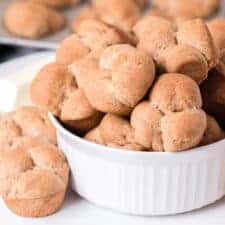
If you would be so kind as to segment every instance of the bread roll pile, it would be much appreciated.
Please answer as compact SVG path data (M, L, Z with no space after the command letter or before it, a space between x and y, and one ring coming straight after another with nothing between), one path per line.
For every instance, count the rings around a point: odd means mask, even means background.
M185 20L197 18L204 18L209 16L215 12L219 7L220 3L220 0L203 0L205 1L199 0L181 0L183 1L177 0L152 0L152 2L155 8L165 15L169 16L175 20Z
M47 36L52 35L62 30L66 25L67 21L62 12L62 9L70 8L79 4L82 0L12 0L9 4L4 13L3 23L7 31L12 35L24 38L31 39L39 39Z
M82 137L88 141L102 145L123 150L161 152L178 152L213 143L224 138L225 120L225 61L224 57L225 41L224 37L225 27L225 19L219 18L206 22L202 19L197 17L205 17L212 13L217 6L218 1L208 0L196 11L199 1L183 1L187 8L182 8L179 1L154 1L155 9L144 16L140 16L148 1L143 0L109 1L103 0L93 0L90 5L83 9L73 23L73 29L74 33L61 42L56 52L55 60L51 63L44 66L38 73L30 86L30 95L33 102L37 107L24 107L0 117L0 193L8 207L18 215L27 216L44 216L54 213L62 204L67 186L69 170L67 163L62 153L56 146L56 137L54 129L48 120L46 112L50 112L68 129L75 135ZM59 8L64 7L78 1L65 1L65 6L52 1L32 0L29 4L41 4ZM31 36L35 35L35 28Z
M158 151L177 152L187 150L199 146L212 143L224 138L224 133L221 127L222 123L215 108L208 105L216 104L223 96L222 90L218 93L212 86L213 93L206 97L212 83L208 81L218 76L222 81L223 77L223 43L222 32L212 32L225 24L223 19L207 23L200 19L190 19L177 23L157 15L146 15L141 18L132 20L125 19L124 15L134 16L132 9L129 13L124 13L130 6L140 10L139 1L133 1L129 4L125 1L116 4L116 0L108 4L104 0L92 1L91 7L85 8L77 18L74 29L75 33L62 41L57 50L55 62L44 67L32 82L30 92L34 104L51 112L69 129L74 133L90 141L110 147L140 151ZM114 4L121 9L111 12L110 4ZM106 17L99 15L98 8L103 12L107 12Z
M25 1L37 3L51 7L51 8L60 9L66 8L77 4L82 0L27 0Z
M56 55L56 61L62 64L69 65L87 55L91 52L95 51L96 53L107 47L115 44L130 43L132 44L133 40L124 33L115 27L105 23L103 21L96 19L87 19L80 24L76 34L71 35L61 42L57 50Z
M87 19L98 19L110 25L116 26L119 29L128 35L132 34L132 28L140 18L149 5L149 0L109 0L89 0L85 1L79 0L16 0L9 4L4 16L4 24L6 29L13 35L25 38L34 39L39 39L48 35L51 35L61 30L68 25L74 33L76 32L82 22ZM205 18L210 16L219 8L220 0L181 0L152 0L151 5L153 6L147 14L161 17L173 22L178 23L187 20L198 18ZM75 17L71 24L66 21L62 12L64 10L79 5L79 3L84 3L85 5Z

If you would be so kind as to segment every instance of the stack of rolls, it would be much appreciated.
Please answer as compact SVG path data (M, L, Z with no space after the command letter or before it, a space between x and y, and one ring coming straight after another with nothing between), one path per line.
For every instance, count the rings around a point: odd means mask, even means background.
M209 1L198 11L188 6L185 11L177 1L154 1L157 10L141 17L140 16L148 1L143 0L110 1L102 0L92 0L90 5L83 9L73 24L74 33L62 41L58 47L54 61L44 66L38 73L30 85L30 96L36 107L24 107L0 117L0 193L8 207L14 212L23 216L44 216L54 213L62 204L67 187L69 172L69 167L61 151L57 148L55 131L47 117L47 110L53 115L70 131L88 141L114 148L125 150L160 152L178 152L213 143L224 138L225 122L224 118L225 108L225 62L224 57L225 41L224 37L225 27L225 20L221 18L207 22L197 17L204 17L210 14L216 7L217 1ZM32 0L29 4L41 4L56 8L64 7L78 1L64 1L65 5L53 5L51 1ZM190 3L198 5L200 1L194 0ZM36 35L34 30L31 36Z
M129 31L114 23L108 23L95 14L91 8L87 9L84 15L79 17L76 26L76 33L63 40L56 51L56 61L44 67L32 82L30 91L33 102L37 105L49 111L59 119L63 125L76 134L83 137L87 140L100 144L112 147L140 151L159 151L176 152L190 149L197 146L213 143L224 137L224 132L209 110L203 111L207 108L202 98L201 89L210 78L213 70L218 70L218 66L221 62L221 55L216 42L210 32L209 25L200 19L195 19L184 21L178 25L170 21L158 16L149 15L139 19ZM92 1L97 5L103 5L103 1ZM130 34L133 29L132 38Z

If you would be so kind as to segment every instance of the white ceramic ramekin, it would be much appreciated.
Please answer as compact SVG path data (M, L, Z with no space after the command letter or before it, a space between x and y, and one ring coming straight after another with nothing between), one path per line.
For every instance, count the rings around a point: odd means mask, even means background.
M138 215L164 215L175 214L189 211L200 208L214 202L225 195L225 140L203 147L180 153L138 152L115 149L88 142L74 135L62 127L60 123L50 114L50 118L57 130L57 134L59 147L63 150L67 158L71 168L71 183L73 190L86 199L95 204L121 212Z

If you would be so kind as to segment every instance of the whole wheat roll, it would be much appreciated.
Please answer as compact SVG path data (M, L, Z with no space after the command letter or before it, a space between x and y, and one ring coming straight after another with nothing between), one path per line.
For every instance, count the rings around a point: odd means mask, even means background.
M39 143L35 139L29 138L27 141L24 137L22 142L17 141L17 145L8 148L0 152L0 193L9 209L20 216L31 217L40 217L49 215L57 211L62 205L67 187L69 174L69 167L61 151L53 145L44 143L45 142Z

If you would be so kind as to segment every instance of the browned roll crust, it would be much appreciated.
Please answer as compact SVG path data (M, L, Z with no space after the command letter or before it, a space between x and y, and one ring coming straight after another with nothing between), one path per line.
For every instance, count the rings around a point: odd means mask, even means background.
M88 133L86 134L84 138L88 140L96 143L105 145L110 147L126 149L137 151L140 151L145 149L144 147L139 144L135 142L133 130L129 122L121 117L111 114L107 114L103 119L98 127L92 130Z
M114 37L116 32L117 37L119 35L123 37L126 41L136 46L137 42L137 41L136 37L131 30L132 29L126 30L125 30L119 26L115 23L111 23L110 21L103 19L101 13L103 11L99 11L97 8L87 5L89 6L84 7L80 10L79 14L74 17L72 24L72 31L78 34L84 30L93 33L93 29L89 29L95 27L94 31L96 32L100 32L101 30L101 36L102 34L104 38L106 33L111 34L109 33L114 33ZM93 25L91 21L95 21ZM94 43L93 41L92 46ZM88 21L90 22L85 22Z
M186 45L177 45L167 49L167 50L162 53L162 57L164 58L161 63L162 67L165 68L166 71L170 73L176 73L176 72L187 75L186 74L199 84L203 82L207 77L208 73L208 65L206 60L204 56L196 49L190 46Z
M82 41L78 36L74 34L75 35L71 35L63 40L60 44L56 52L56 61L60 63L65 65L69 65L73 63L75 61L80 59L85 56L91 51L89 47L82 43Z
M177 0L153 0L153 2L154 6L165 12L171 16L175 18L182 18L189 19L205 17L209 16L218 8L220 4L220 0L203 0L205 1L199 0L181 0L183 1Z
M57 211L58 211L63 203L65 197L65 193L61 192L63 193L57 193L56 195L38 199L22 199L4 198L4 201L7 206L11 211L20 216L27 217L43 217L48 216L55 213Z
M136 106L131 115L131 125L134 130L134 137L135 141L149 150L158 151L163 151L176 152L186 150L198 146L202 139L207 125L205 112L201 110L202 102L200 91L198 85L193 80L186 76L181 74L166 74L161 76L155 84L150 94L150 101L145 101Z
M199 84L204 81L207 77L209 69L210 69L216 66L218 62L218 52L211 35L205 23L201 19L189 20L184 22L180 22L176 31L174 24L169 20L157 15L155 16L147 15L137 22L133 29L138 38L138 48L142 49L151 54L160 70L164 72L175 73L181 73L189 76Z
M150 102L143 102L138 105L133 112L131 118L131 124L134 129L135 136L134 137L136 142L146 147L147 149L155 151L161 151L176 152L180 151L187 150L193 147L198 146L202 139L206 128L206 117L205 113L201 110L195 109L189 109L184 111L178 112L174 112L163 115L159 110L151 106Z
M191 148L196 147L207 140L212 141L217 140L219 131L212 132L211 123L207 121L206 113L201 109L202 101L199 86L190 78L181 74L166 74L161 76L155 84L150 94L150 100L139 103L132 112L130 119L130 123L126 120L120 117L110 114L106 115L98 126L85 135L85 139L97 143L118 148L119 147L134 150L159 151L176 152L187 150ZM110 64L106 62L104 64L106 67Z
M140 8L145 8L148 4L149 3L148 0L134 0L134 1L138 6Z
M137 22L133 29L139 40L138 44L138 48L145 50L150 53L157 63L159 62L161 56L161 52L162 52L167 48L176 45L176 37L175 30L172 23L162 18L153 16L145 16Z
M55 212L59 209L63 202L68 182L69 168L62 152L53 145L41 143L37 144L36 138L34 140L34 144L31 138L27 141L24 139L22 144L12 147L0 152L0 193L8 207L15 213L21 216L30 217L40 217L49 215Z
M76 77L79 86L84 89L84 91L91 105L100 111L108 113L112 113L120 115L125 115L129 114L131 110L145 95L152 84L155 74L155 69L153 61L151 57L143 51L137 49L129 45L121 44L123 45L114 45L105 49L100 55L100 58L89 56L84 59L77 62L72 65L72 70Z
M215 18L217 19L213 19L208 22L208 24L207 24L211 33L215 43L219 49L224 49L225 47L225 39L224 35L225 25L225 19L223 18Z
M56 135L55 130L53 126L48 119L46 111L33 107L22 107L13 112L5 115L0 118L0 151L14 144L14 139L25 136L30 137L37 138L44 142L49 143L56 144Z
M225 74L225 39L224 35L225 29L225 19L223 18L217 18L210 21L209 20L208 26L214 40L214 42L217 48L218 48L219 56L219 61L216 68L220 73Z
M143 15L146 17L150 16L159 17L165 19L171 22L172 20L173 22L173 17L169 16L166 12L161 10L157 8L153 8L155 7L152 8Z
M164 149L161 135L161 131L160 122L163 116L163 114L157 109L152 107L148 101L145 101L136 106L132 113L131 118L131 126L133 127L134 131L134 137L137 142L138 143L142 145L147 149L150 149L156 151L163 151Z
M177 33L177 40L179 44L186 44L191 46L199 50L205 57L208 63L210 69L216 66L218 62L218 52L212 37L209 30L207 26L203 20L197 19L194 20L191 20L180 23Z
M78 132L86 132L90 129L96 126L100 121L102 114L93 108L88 101L83 91L77 88L75 79L73 77L65 66L57 63L52 63L47 65L39 72L37 76L33 81L31 85L30 92L32 100L38 106L42 107L51 112L61 120L66 125L70 127Z
M74 20L73 18L72 27L72 31L76 33L79 29L79 27L82 23L83 22L86 20L91 19L98 19L100 18L96 10L96 9L91 6L87 5L89 6L84 7L80 10L79 14L75 16Z
M169 114L163 117L162 122L161 120L162 137L164 145L164 150L166 151L170 151L174 152L189 149L198 145L202 139L203 136L206 129L207 123L206 118L206 114L201 110L191 109L193 110L188 110L186 111Z
M57 8L55 9L60 9L70 7L75 5L81 2L81 0L28 0L26 1L37 3L48 6L48 7Z
M109 25L98 19L92 19L87 19L81 22L78 27L76 31L77 33L72 35L68 37L64 40L62 42L58 48L56 54L56 61L63 64L68 65L72 64L75 61L77 61L87 55L91 52L97 50L102 50L109 46L116 44L126 43L130 43L131 41L127 35L113 26Z
M51 112L55 115L59 115L61 111L62 104L65 97L66 92L68 91L72 91L77 88L76 87L76 82L74 78L68 71L66 67L57 63L50 63L42 68L37 75L33 81L30 87L30 92L32 100L35 104L42 106Z
M60 30L64 27L65 23L65 18L60 14L52 9L46 7L42 5L31 2L21 1L14 1L9 7L6 11L4 17L4 24L7 30L11 33L18 36L27 38L36 39L42 37Z
M128 38L123 32L114 26L106 23L98 19L87 19L82 22L77 30L77 33L85 44L91 49L105 48L112 45L116 44L125 43L129 43L130 40Z
M138 19L140 15L140 5L141 7L140 1L128 0L122 0L124 1L118 0L113 0L109 1L105 0L92 0L92 4L95 9L96 9L102 20L119 28L126 31L130 31Z

